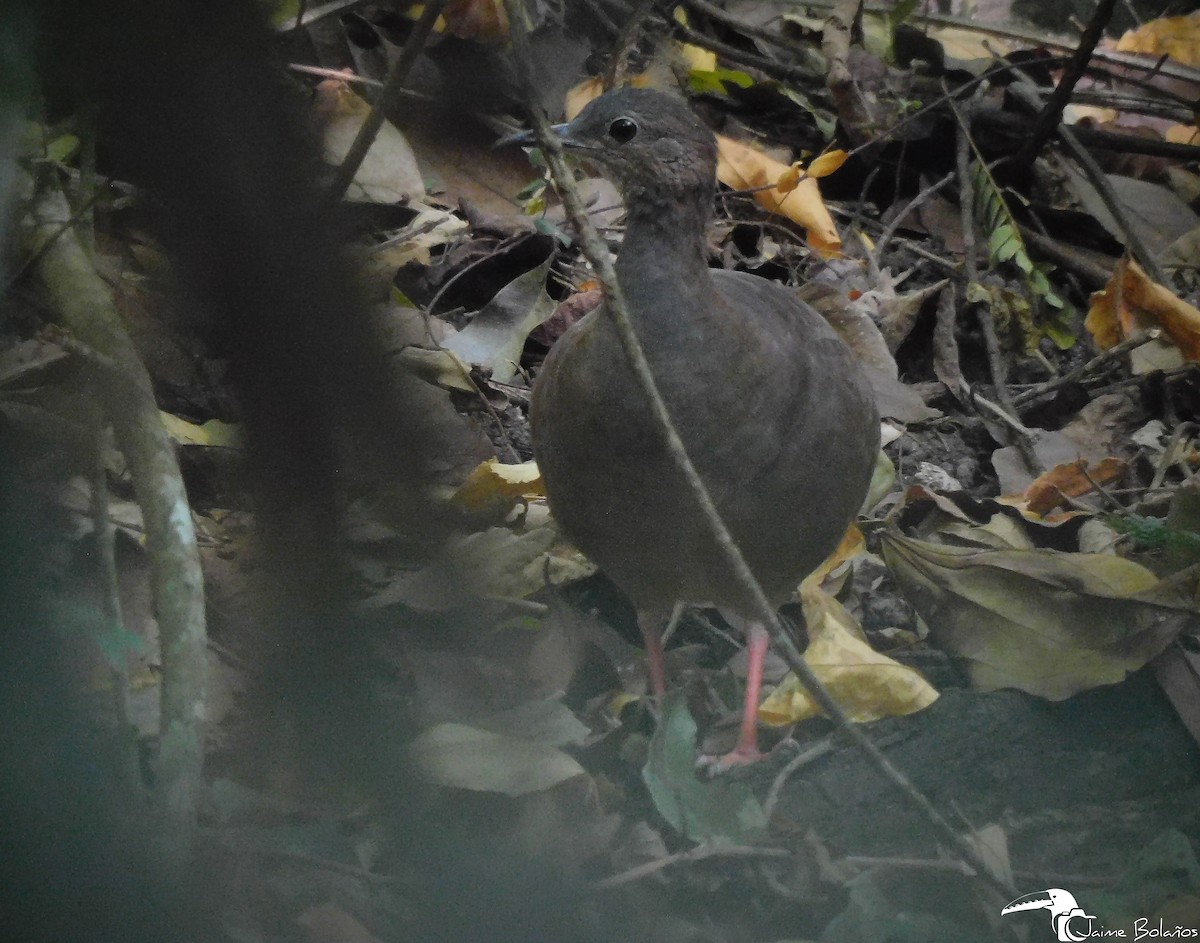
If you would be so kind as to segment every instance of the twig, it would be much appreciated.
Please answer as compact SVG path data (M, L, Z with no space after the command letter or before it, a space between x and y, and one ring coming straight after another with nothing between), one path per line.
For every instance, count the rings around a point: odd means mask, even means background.
M1168 282L1157 261L1131 223L1102 169L1088 151L1081 144L1070 128L1062 124L1059 128L1059 135L1064 144L1079 163L1089 181L1095 189L1125 237L1126 243L1153 280L1165 286ZM1017 70L1018 80L1010 86L1014 95L1032 109L1040 109L1040 99L1035 86L1024 73Z
M1015 406L1020 407L1033 400L1048 394L1068 385L1079 381L1090 374L1099 373L1102 368L1132 350L1160 336L1162 331L1156 327L1137 332L1083 364L1076 367L1064 374L1016 394L1013 399Z
M1149 488L1154 489L1161 487L1169 469L1180 461L1185 440L1196 428L1194 423L1186 421L1176 427L1167 445L1164 449Z
M155 404L151 380L117 314L110 289L101 279L74 233L63 234L73 216L62 191L46 188L38 196L26 234L26 245L38 260L39 275L56 306L60 321L85 343L111 358L123 376L116 383L105 372L97 375L97 388L104 394L101 405L130 468L137 499L142 508L147 535L154 606L159 626L164 681L161 692L161 749L156 768L155 809L157 813L159 865L166 871L183 875L194 845L198 803L203 781L203 723L206 688L206 635L203 581L192 515L173 447Z
M802 45L782 34L741 22L734 16L707 0L685 0L686 5L693 10L746 36L758 39L776 47L801 56L809 54L810 47Z
M974 403L993 415L997 419L1011 428L1017 435L1031 440L1036 438L1036 433L998 405L975 391L964 379L962 382L967 394ZM1040 463L1035 460L1031 465L1031 470L1040 469ZM1041 470L1036 470L1033 474L1039 474Z
M616 278L607 247L589 221L560 144L545 115L532 108L533 128L566 208L579 233L582 250L594 268L606 294L605 311L613 323L632 370L655 420L663 431L669 453L695 499L718 548L728 565L730 572L754 603L754 618L766 628L774 644L814 700L842 734L860 749L874 768L916 807L934 829L976 869L979 879L1004 893L1013 893L990 874L987 863L930 802L849 717L802 656L739 550L689 456L671 419L632 324L621 285ZM505 0L519 81L527 101L535 100L537 82L533 75L526 4L520 0Z
M337 69L320 67L297 63L289 63L288 68L293 71L322 78L333 79L348 83L365 85L378 88L384 88L384 83L375 79L355 74L345 69Z
M105 419L99 404L102 400L102 391L89 390L95 398L86 407L92 418L93 471L91 481L91 519L96 550L96 563L98 582L101 588L101 609L106 620L114 627L124 626L120 596L119 577L115 551L115 529L111 515L104 442ZM130 716L128 659L122 648L110 655L113 705L118 733L119 754L117 761L122 787L135 793L141 786L136 728Z
M951 172L935 183L925 188L910 200L893 218L884 229L877 242L875 253L876 257L881 259L886 248L897 230L910 213L927 202L942 189L955 179L955 174Z
M428 0L421 16L416 23L391 71L377 100L361 127L337 172L329 191L332 203L342 198L353 181L389 112L398 104L404 93L403 82L423 49L436 21L449 0Z
M959 861L941 859L890 858L853 855L849 855L839 859L843 864L863 870L875 868L908 869L958 873L970 876L971 872Z
M1021 235L1028 245L1037 249L1039 253L1081 280L1092 289L1102 288L1112 278L1112 271L1082 255L1072 246L1061 242L1037 230L1023 224L1018 224Z
M592 887L596 890L610 890L647 877L676 864L700 861L713 858L735 858L752 859L767 858L778 859L791 857L792 853L784 849L752 846L738 846L702 844L688 850L658 858L596 882Z
M1032 133L1014 159L1019 167L1028 167L1040 153L1045 144L1060 125L1064 108L1069 102L1075 86L1085 73L1095 47L1112 15L1116 0L1099 0L1087 27L1063 75L1042 109Z
M625 63L634 44L644 21L653 9L655 0L639 0L637 7L632 11L621 30L610 54L608 67L605 73L603 85L604 90L610 90L618 84L618 79L623 77Z
M817 77L811 70L782 63L754 54L709 37L684 24L672 21L672 29L680 37L690 43L717 53L733 61L752 67L773 78L785 81L812 81Z
M1076 125L1070 128L1071 134L1082 144L1089 147L1117 151L1121 153L1163 157L1185 161L1194 161L1200 159L1200 146L1146 138ZM1032 123L1028 117L1010 112L989 104L979 104L973 117L978 121L991 127L1003 129L1022 136L1028 133Z
M833 749L832 743L828 739L800 753L786 764L776 776L763 802L763 812L766 819L770 822L784 786L793 774L802 767L830 753Z

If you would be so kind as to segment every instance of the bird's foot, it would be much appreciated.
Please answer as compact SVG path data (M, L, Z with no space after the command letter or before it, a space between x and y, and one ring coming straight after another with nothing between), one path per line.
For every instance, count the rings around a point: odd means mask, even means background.
M740 745L727 753L719 756L711 755L703 755L697 758L696 765L697 769L707 777L712 778L725 774L735 769L751 766L760 762L768 756L753 746L749 747Z

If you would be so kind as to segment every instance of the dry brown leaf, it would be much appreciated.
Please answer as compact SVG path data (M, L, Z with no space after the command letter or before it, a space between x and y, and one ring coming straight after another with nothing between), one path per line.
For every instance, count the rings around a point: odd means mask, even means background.
M888 716L901 716L926 708L937 699L938 694L916 670L900 664L872 649L863 638L862 630L840 603L815 585L805 585L801 594L810 641L803 657L854 722L866 723ZM789 674L759 707L759 718L768 724L781 725L794 723L823 713L793 674Z
M746 145L718 134L718 180L735 190L754 190L753 197L766 210L786 217L807 229L809 242L823 258L833 258L840 254L841 241L829 212L822 201L816 179L809 177L799 181L795 189L788 193L778 188L777 183L790 167Z
M1179 298L1168 289L1152 281L1137 263L1131 260L1123 260L1117 265L1112 278L1103 290L1093 294L1085 325L1101 348L1109 348L1140 329L1159 326L1177 347L1184 358L1190 361L1200 360L1200 310Z
M331 902L306 909L296 920L307 943L378 943L378 938L371 934L369 930L353 916Z
M1011 687L1056 701L1098 685L1116 683L1158 654L1184 629L1198 622L1195 595L1199 566L1162 581L1145 568L1116 556L1036 550L987 550L948 546L912 539L892 529L883 534L883 555L905 596L923 618L935 642L965 661L974 685L983 690Z
M1119 459L1110 457L1089 467L1088 462L1082 458L1075 462L1058 465L1032 482L1024 492L1024 508L1035 514L1044 515L1066 503L1066 499L1077 497L1090 493L1098 486L1103 486L1120 480L1126 472L1128 465Z
M1134 30L1127 31L1119 40L1116 47L1118 51L1146 53L1157 56L1166 55L1186 65L1200 65L1200 10L1184 16L1160 18L1149 22Z
M493 43L506 40L509 34L509 23L503 4L500 0L450 0L441 16L449 33L460 38Z

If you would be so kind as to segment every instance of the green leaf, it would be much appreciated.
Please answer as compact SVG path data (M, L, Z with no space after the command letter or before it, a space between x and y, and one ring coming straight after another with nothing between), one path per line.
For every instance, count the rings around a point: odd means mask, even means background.
M649 757L643 770L643 778L658 811L676 830L691 840L744 843L760 839L766 830L767 822L762 807L751 791L743 784L725 779L703 782L696 778L696 725L687 708L685 699L676 691L665 698L660 723L651 741Z
M723 95L727 93L725 82L744 89L754 85L754 79L743 71L724 69L715 70L693 70L689 72L688 79L691 89L696 92Z

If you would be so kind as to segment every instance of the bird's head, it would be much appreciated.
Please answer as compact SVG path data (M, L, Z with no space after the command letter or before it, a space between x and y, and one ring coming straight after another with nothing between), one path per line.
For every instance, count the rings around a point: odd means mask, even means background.
M713 133L697 118L681 98L651 89L622 88L607 93L590 102L570 124L557 126L564 148L597 165L617 186L627 201L649 198L650 203L665 199L710 198L715 186L716 145Z

